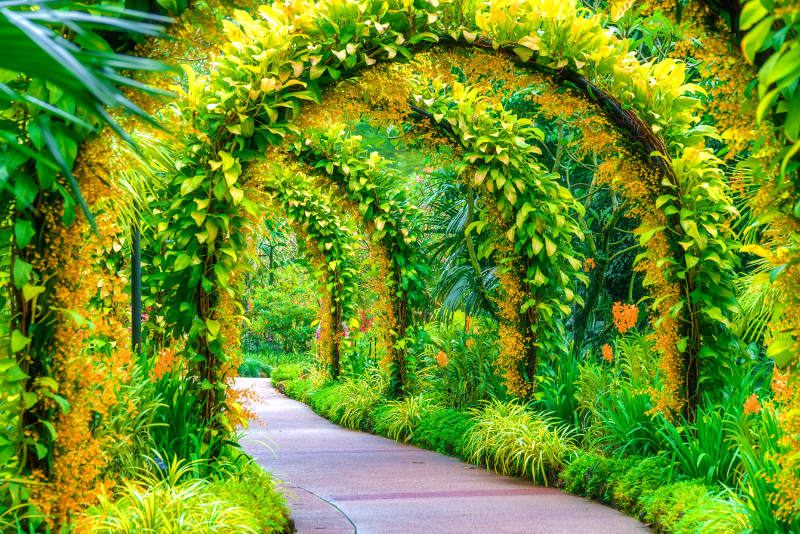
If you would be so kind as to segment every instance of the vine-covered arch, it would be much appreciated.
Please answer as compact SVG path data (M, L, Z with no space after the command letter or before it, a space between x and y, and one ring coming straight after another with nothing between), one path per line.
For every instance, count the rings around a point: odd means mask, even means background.
M351 313L356 286L354 262L355 252L354 228L343 220L342 215L332 207L333 203L327 193L314 186L300 168L284 161L282 166L272 161L248 167L248 174L258 189L267 194L269 207L283 214L297 234L305 241L305 252L315 274L322 297L320 309L320 356L328 366L331 378L337 379L340 371L342 326L345 317Z
M322 89L343 76L350 76L380 60L410 56L427 41L487 47L518 57L525 66L542 69L594 96L617 127L622 128L657 166L660 176L648 199L655 207L641 235L646 249L643 259L663 271L669 293L660 297L658 328L667 377L663 409L672 410L697 397L700 339L715 340L703 350L713 353L720 350L725 341L719 326L733 303L724 290L733 262L730 238L724 227L730 211L714 156L703 148L703 137L714 132L696 126L697 101L688 95L696 88L684 84L684 69L681 63L669 59L656 64L639 64L626 43L604 30L600 18L577 7L574 2L512 1L486 4L469 2L368 2L357 5L340 0L261 7L258 21L240 11L226 29L230 40L210 77L194 84L210 88L199 96L191 112L198 112L197 130L213 140L209 160L222 150L231 153L235 163L257 159L259 151L300 133L293 123L299 115L302 101L318 100ZM664 247L646 246L657 233ZM226 172L234 183L240 172ZM242 201L231 196L233 206Z
M399 180L388 168L388 162L374 152L368 155L360 144L360 138L350 136L342 129L332 128L327 130L304 132L304 140L296 154L301 161L320 170L337 189L348 206L348 211L360 224L378 250L375 254L379 270L390 275L384 278L385 287L380 290L384 308L381 319L384 324L386 343L386 362L390 370L390 394L395 395L401 394L414 371L414 366L405 349L405 342L411 319L411 310L423 304L426 297L422 281L428 269L417 248L419 237L416 230L409 223L416 208L410 204L403 191L395 187Z
M541 141L541 133L527 120L520 120L512 113L485 102L485 94L476 89L458 84L452 89L437 78L424 77L416 82L406 76L404 80L390 80L394 100L378 112L387 112L391 106L402 108L388 113L390 123L412 120L415 113L421 113L442 131L441 140L449 139L457 154L452 155L459 168L457 173L471 195L478 197L477 220L469 220L470 231L484 231L494 238L480 253L488 258L494 251L495 263L502 263L499 276L504 294L495 304L501 320L501 366L510 390L522 395L531 395L539 357L544 354L552 358L560 357L564 350L562 320L569 311L569 304L577 298L572 288L576 280L587 280L579 270L581 263L573 249L571 241L582 236L573 215L581 210L572 195L536 162L538 148L530 143ZM335 98L312 111L318 123L355 121L370 111L352 103L347 111L348 104ZM380 99L384 87L369 88L364 100L372 103ZM341 92L349 95L354 88L349 84ZM345 167L359 164L357 160L347 160ZM424 135L418 127L411 136ZM417 62L402 70L413 70ZM412 118L402 111L411 110Z

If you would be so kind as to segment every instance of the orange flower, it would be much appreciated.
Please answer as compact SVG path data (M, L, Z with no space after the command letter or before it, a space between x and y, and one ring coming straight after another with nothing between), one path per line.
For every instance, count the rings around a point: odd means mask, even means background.
M613 359L613 351L612 347L608 344L604 344L602 348L602 352L603 358L606 361L611 362Z
M756 394L754 393L748 397L743 406L745 415L752 414L750 413L756 414L760 413L761 407Z
M438 365L443 368L447 366L448 362L448 360L447 356L445 352L440 350L436 356L436 360Z
M150 372L150 377L152 382L156 382L169 373L175 370L177 366L176 350L171 348L169 349L164 349L160 351L159 356L156 360L153 368Z
M624 305L620 302L615 302L612 310L614 323L619 332L623 334L635 326L638 319L638 315L639 311L637 306L633 305Z
M789 385L789 370L782 374L777 366L773 370L773 374L771 382L772 389L775 394L774 398L777 402L786 403L793 399L794 392L794 388Z
M596 263L594 259L595 258L589 257L585 259L584 268L584 272L588 272L596 267Z
M468 348L473 348L475 345L475 340L471 338L469 338L466 342L467 349Z

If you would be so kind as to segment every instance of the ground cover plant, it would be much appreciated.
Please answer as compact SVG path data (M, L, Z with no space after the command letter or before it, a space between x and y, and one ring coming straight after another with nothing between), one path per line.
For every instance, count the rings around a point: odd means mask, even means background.
M265 378L344 426L439 450L485 467L602 500L669 532L795 532L800 530L800 394L798 390L800 250L800 8L794 0L599 2L535 0L323 0L276 3L158 2L0 3L0 43L20 52L0 58L0 455L0 527L25 532L175 530L282 531L288 514L271 478L241 453L236 440L252 417L247 406L254 393L235 387L237 375Z

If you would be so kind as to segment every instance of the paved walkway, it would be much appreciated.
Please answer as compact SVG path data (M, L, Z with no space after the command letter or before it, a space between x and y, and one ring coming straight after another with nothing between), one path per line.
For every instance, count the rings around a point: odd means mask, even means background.
M550 488L536 486L524 481L499 475L446 456L365 433L347 430L320 417L303 404L285 397L273 389L268 379L237 379L238 385L255 389L264 400L253 408L266 426L252 425L240 443L261 465L286 482L284 486L292 495L289 499L299 534L524 534L556 533L573 534L622 534L651 532L639 522L605 506Z

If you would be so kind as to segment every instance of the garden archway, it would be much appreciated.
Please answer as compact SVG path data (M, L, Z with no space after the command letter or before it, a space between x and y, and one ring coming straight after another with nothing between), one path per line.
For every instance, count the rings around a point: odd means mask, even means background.
M235 184L243 163L256 160L260 151L300 133L293 123L300 114L301 101L317 101L323 88L343 76L350 76L379 60L410 56L426 42L442 42L491 48L516 56L528 67L539 68L593 96L617 127L624 129L658 168L658 180L647 193L646 204L655 205L639 232L646 251L641 257L653 271L663 271L662 294L655 295L658 314L656 323L667 384L658 407L670 412L697 398L700 357L718 358L726 341L720 327L734 303L725 290L733 264L731 235L724 225L733 212L727 199L714 156L703 148L703 137L714 133L708 128L695 127L697 101L686 94L695 88L684 85L683 64L670 60L642 66L628 50L628 44L603 30L600 19L569 3L526 1L493 2L491 6L467 2L425 3L420 7L404 3L369 2L358 4L334 1L260 8L261 21L242 13L226 28L230 41L210 78L195 83L210 87L190 110L198 113L196 127L213 141L193 155L201 166L211 165L213 187L218 188L218 198L229 202L232 210L242 202L243 193ZM219 151L230 153L233 163L225 172L228 191L214 175ZM700 339L715 340L700 351Z

